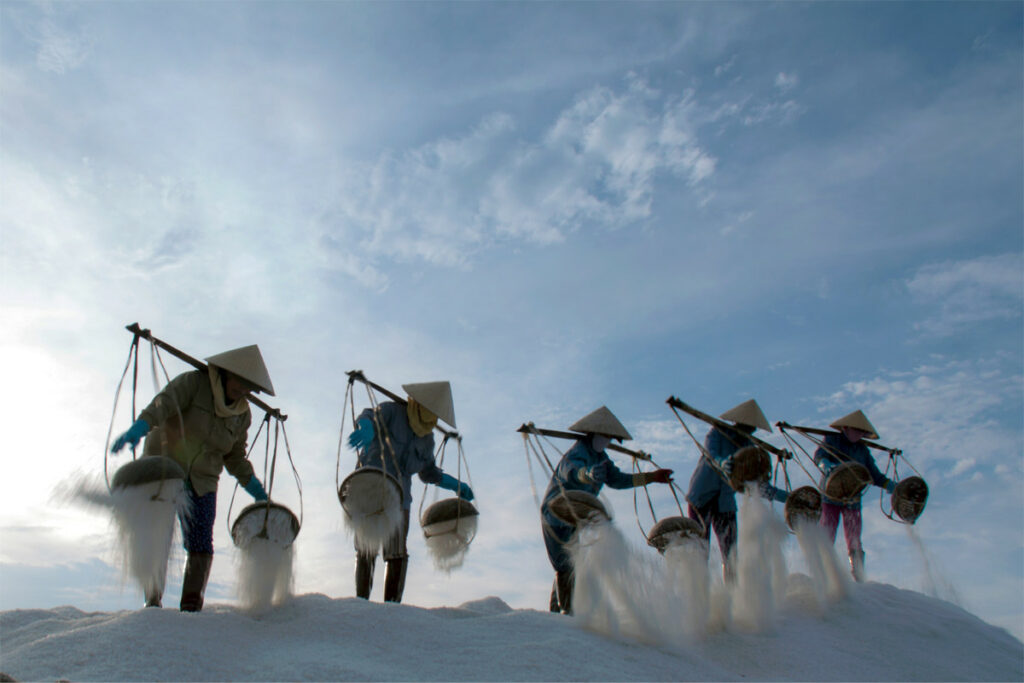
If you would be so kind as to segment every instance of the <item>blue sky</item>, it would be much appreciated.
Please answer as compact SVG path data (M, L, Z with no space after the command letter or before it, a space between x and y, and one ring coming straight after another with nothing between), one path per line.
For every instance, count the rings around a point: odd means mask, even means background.
M271 372L304 491L298 590L351 596L352 555L333 490L346 370L359 368L385 386L448 378L481 511L481 531L463 569L449 576L433 570L416 534L407 597L417 604L438 605L497 594L515 607L544 607L550 578L518 425L527 420L558 430L605 404L685 487L698 452L663 401L672 394L713 415L753 396L771 419L822 426L853 409L864 409L889 445L901 447L932 486L932 499L915 531L946 596L1021 637L1024 632L1024 433L1022 15L1020 3L7 3L0 6L0 285L7 455L0 480L0 609L70 603L94 609L134 608L139 599L109 571L110 534L103 517L61 504L67 480L102 472L104 439L134 320L197 357L258 342ZM864 537L871 577L921 591L924 563L906 529L881 516L874 492L866 500ZM232 572L226 523L232 479L223 483L212 594L230 598ZM636 528L628 492L607 495L623 528ZM299 495L281 484L281 500L297 505ZM674 514L674 502L662 495L658 514ZM139 401L153 393L147 375Z

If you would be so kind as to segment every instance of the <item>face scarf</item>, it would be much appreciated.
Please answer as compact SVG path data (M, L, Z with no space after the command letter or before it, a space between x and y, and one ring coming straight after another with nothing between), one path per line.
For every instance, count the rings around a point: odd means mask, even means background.
M411 429L419 437L424 437L431 433L437 424L437 416L416 401L410 395L407 405L407 415Z
M245 414L249 409L248 402L244 396L228 406L226 399L220 373L213 365L208 367L213 397L214 411L217 417L224 418L241 415Z

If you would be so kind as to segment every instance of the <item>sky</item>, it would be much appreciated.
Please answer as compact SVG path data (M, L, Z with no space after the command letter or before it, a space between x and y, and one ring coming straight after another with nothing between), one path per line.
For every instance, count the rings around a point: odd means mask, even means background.
M604 404L684 490L699 452L664 400L673 395L713 416L755 397L770 420L822 427L857 408L865 411L885 444L899 448L930 485L929 507L912 530L883 516L877 489L865 497L863 537L871 579L947 599L1019 637L1024 636L1024 205L1022 9L1019 3L714 3L6 2L0 5L0 349L5 456L0 467L0 610L73 604L84 610L129 609L142 598L117 578L109 519L72 503L69 488L127 460L105 457L106 436L129 426L130 386L117 393L135 322L197 358L256 342L269 368L301 487L279 457L272 497L302 514L296 561L296 590L340 599L354 594L352 546L334 490L356 460L340 443L348 369L395 391L408 382L449 380L481 524L463 567L448 574L433 567L414 527L405 602L430 608L498 595L515 609L545 607L552 576L542 545L536 496L548 483L515 431L524 421L559 430ZM210 596L232 599L230 521L248 498L221 478ZM653 521L627 491L606 493L618 526L639 546ZM143 347L137 402L141 408L162 382ZM651 492L657 518L680 513L665 488ZM436 494L415 484L413 510ZM261 442L251 456L261 474L268 460ZM789 466L794 486L811 483L804 469ZM189 368L163 355L170 376ZM701 440L707 426L688 418L687 427ZM765 439L787 446L777 429Z

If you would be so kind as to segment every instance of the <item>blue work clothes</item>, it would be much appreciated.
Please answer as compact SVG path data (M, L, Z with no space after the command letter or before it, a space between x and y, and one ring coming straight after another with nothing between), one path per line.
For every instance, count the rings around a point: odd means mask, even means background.
M443 472L435 463L433 433L418 437L410 426L406 405L393 402L385 402L378 405L376 419L372 408L366 408L355 421L366 419L374 423L375 437L367 447L357 451L358 466L381 468L393 476L401 483L403 494L403 509L410 509L412 500L411 487L411 476L417 474L424 483L437 485L441 481ZM389 442L392 449L386 448Z
M819 483L819 488L822 492L823 501L839 506L850 508L860 508L861 504L860 496L854 501L846 503L832 499L824 495L826 481L831 470L843 462L851 461L863 465L868 471L873 484L884 488L889 480L882 474L868 448L862 441L851 442L841 433L827 434L823 440L823 444L816 449L813 455L814 462L824 470Z
M701 510L708 509L712 512L733 513L737 511L735 492L726 478L707 460L710 456L719 467L729 458L742 448L754 445L754 441L750 437L739 432L721 430L717 427L712 427L705 439L704 447L706 454L702 456L692 476L686 498L693 507ZM766 483L760 483L759 488L762 497L769 498L784 503L789 493Z
M589 439L581 439L572 446L561 459L553 474L545 494L541 509L545 544L550 562L556 571L572 571L571 559L565 549L565 545L570 539L576 528L559 520L550 512L549 504L561 491L579 490L597 496L605 484L614 489L624 489L636 486L633 475L621 472L610 459L605 451L598 452L591 447ZM581 471L605 461L609 462L609 473L605 482L583 483L577 474Z

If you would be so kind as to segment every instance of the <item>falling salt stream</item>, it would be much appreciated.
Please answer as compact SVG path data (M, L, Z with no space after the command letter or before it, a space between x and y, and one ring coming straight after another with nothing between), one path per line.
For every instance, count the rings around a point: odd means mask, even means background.
M616 637L623 636L651 644L672 645L731 629L760 633L772 631L784 605L800 606L820 616L830 604L850 595L851 579L822 530L814 523L800 525L796 535L810 575L788 573L783 547L788 536L784 522L761 497L746 495L740 502L735 585L728 585L721 579L721 566L714 558L709 564L703 540L687 539L668 546L663 557L631 545L620 531L609 523L584 526L568 546L576 567L575 615L587 628Z
M425 537L425 544L436 569L449 573L462 566L469 549L468 540L474 538L477 532L478 517L475 515L470 517L466 517L458 520L458 524L448 523L454 530L449 533L442 533Z
M913 525L906 525L908 535L919 554L923 571L923 592L930 596L948 601L959 606L963 607L960 597L954 586L940 573L930 553L926 548L923 541L917 533Z
M283 603L293 594L294 529L292 516L271 508L269 517L258 511L240 518L233 529L233 534L239 541L239 551L237 555L237 590L239 603L242 608L258 612ZM265 518L267 530L263 534Z
M116 540L115 553L121 566L124 579L136 582L143 594L162 594L166 583L168 562L172 551L178 513L187 510L188 501L184 493L182 480L174 479L116 488L109 492L100 482L83 480L70 486L70 498L106 510L110 513Z

